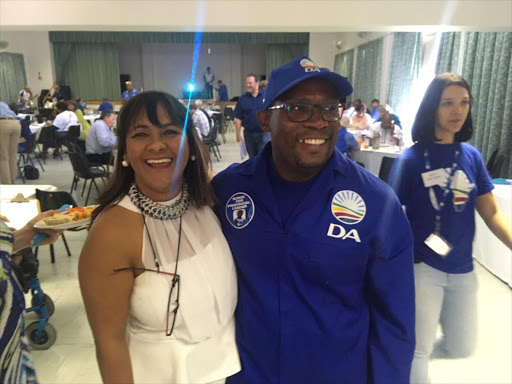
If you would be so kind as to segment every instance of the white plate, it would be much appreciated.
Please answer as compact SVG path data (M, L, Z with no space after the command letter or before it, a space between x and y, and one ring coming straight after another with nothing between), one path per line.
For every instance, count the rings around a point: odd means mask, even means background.
M34 227L40 229L41 229L63 230L77 228L88 225L90 223L91 219L91 218L81 220L68 222L62 224L50 225L44 222L44 220L41 220L36 223L35 223ZM95 208L98 206L96 205L92 206L84 207L82 208L91 208L91 207Z
M91 218L81 220L68 222L66 223L51 225L46 224L43 220L38 221L34 226L35 228L42 229L63 230L81 227L89 224L91 220Z

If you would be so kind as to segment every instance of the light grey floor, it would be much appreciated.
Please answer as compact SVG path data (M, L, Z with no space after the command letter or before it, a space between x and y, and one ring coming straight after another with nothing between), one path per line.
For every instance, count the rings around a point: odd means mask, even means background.
M93 342L83 306L77 279L77 267L79 255L86 235L84 232L65 232L73 255L68 258L61 239L55 244L56 256L56 263L51 265L48 247L42 247L39 254L40 266L39 275L43 289L53 299L56 309L50 321L58 333L56 344L46 351L33 351L36 367L41 383L96 383L101 382L96 362ZM478 345L476 353L470 358L458 360L433 360L430 366L431 384L494 383L512 383L512 326L512 296L510 288L476 263L476 269L479 280L479 318ZM39 180L27 182L33 184L52 184L63 190L69 191L72 179L72 171L68 157L64 155L64 160L47 160L46 172L41 172ZM218 172L234 162L239 162L239 150L234 138L234 132L227 134L228 143L220 146L222 161L213 160L214 171ZM85 199L74 193L75 198L79 204L83 204ZM27 314L27 324L36 319L35 315Z

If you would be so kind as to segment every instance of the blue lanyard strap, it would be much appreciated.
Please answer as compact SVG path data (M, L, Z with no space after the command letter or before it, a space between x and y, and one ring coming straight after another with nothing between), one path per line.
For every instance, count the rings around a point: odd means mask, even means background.
M450 190L450 184L457 167L457 160L460 153L460 143L456 149L452 166L444 186L444 191L443 196L441 201L436 208L435 225L435 233L439 234L441 227L441 214L444 207L447 201ZM431 166L430 162L429 153L426 147L424 153L425 163L425 167L427 171L431 171ZM435 194L431 186L429 193L435 198Z

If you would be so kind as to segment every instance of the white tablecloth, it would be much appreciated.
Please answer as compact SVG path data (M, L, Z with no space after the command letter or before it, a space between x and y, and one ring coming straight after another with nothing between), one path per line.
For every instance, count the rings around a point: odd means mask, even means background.
M374 175L378 176L383 156L384 157L390 157L395 158L399 156L401 152L396 149L399 147L382 147L376 150L371 149L362 149L358 151L353 151L353 160L361 163L365 165L365 169L369 171Z
M30 114L18 113L18 115L17 116L23 119L24 119L28 116L32 117L30 118L32 119L34 115L35 114Z
M476 230L475 239L473 247L473 257L492 273L512 287L512 252L497 238L491 232L476 212ZM495 185L493 193L498 205L509 221L512 221L512 185Z
M86 120L92 125L96 119L100 118L100 114L95 114L91 115L84 115L85 120Z
M22 193L25 198L35 198L36 189L46 191L56 191L57 187L50 185L30 185L26 184L20 185L16 184L12 185L5 185L1 184L0 187L0 198L4 199L5 198L14 198L18 193Z
M39 132L41 129L45 124L46 123L33 123L30 125L30 129L32 134L35 133Z
M35 200L35 188L46 191L57 191L56 187L52 185L0 185L0 213L9 219L8 225L16 229L22 228L25 224L39 213L40 209L38 200ZM28 202L18 203L14 203L10 200L15 197L18 193L22 193L24 197L30 199Z

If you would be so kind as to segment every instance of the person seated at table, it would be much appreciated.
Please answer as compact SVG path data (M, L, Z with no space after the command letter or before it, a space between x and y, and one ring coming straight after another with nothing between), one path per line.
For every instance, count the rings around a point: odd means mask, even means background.
M100 119L93 124L88 133L86 139L86 156L90 163L109 165L111 160L111 152L117 141L117 137L112 133L111 129L115 123L117 116L112 110L107 109L101 112Z
M343 111L343 114L349 116L353 116L356 112L355 110L358 105L362 104L362 101L359 99L357 99L348 105L348 108Z
M80 109L83 114L86 106L86 103L84 102L82 98L77 98L75 100L77 104L77 108Z
M348 157L352 159L352 151L360 149L360 144L352 133L348 132L347 130L351 125L351 119L348 115L343 115L340 121L341 127L340 132L337 139L336 148L343 154Z
M68 106L68 110L74 112L77 117L78 121L81 125L80 141L81 140L85 140L88 132L90 128L91 127L89 122L85 119L82 111L78 108L78 104L77 102L73 100L68 100L70 101L67 101Z
M373 140L378 138L381 145L385 145L389 146L394 145L401 145L403 138L402 129L396 124L395 124L391 114L387 113L388 114L383 115L379 122L374 123L370 128L368 135L373 144Z
M203 108L203 104L202 100L198 99L194 101L197 108L197 111L199 111L207 118L209 125L208 123L206 135L204 132L205 132L203 128L200 128L203 136L207 136L209 133L213 125L213 122L210 116L207 111Z
M57 114L53 122L46 124L52 126L55 130L55 137L57 143L53 153L54 158L60 156L60 147L66 143L66 137L70 126L78 124L78 119L76 114L68 109L68 103L61 101L56 104L56 110ZM42 159L47 157L47 151L49 147L49 143L43 143L43 149L41 154Z
M210 131L211 125L210 127L210 122L208 114L203 109L198 109L195 103L191 103L189 109L189 113L192 117L192 120L200 138L207 137Z
M114 108L112 104L111 104L107 98L102 98L102 102L99 107L97 111L101 113L104 110L112 110L113 112Z
M383 104L379 106L379 114L380 116L377 122L380 122L383 117L389 115L390 115L392 120L393 120L395 125L396 125L402 129L402 127L401 122L399 118L396 114L394 114L392 109L389 105L385 104Z
M28 147L30 143L31 137L30 122L24 119L17 118L20 122L21 126L21 132L20 137L18 143L18 153L20 153L25 152Z
M31 241L39 231L48 235L39 245L46 245L53 244L61 233L54 230L41 230L34 228L34 224L46 217L59 213L58 209L41 213L32 219L22 228L18 230L14 230L8 227L9 220L0 214L0 241L2 245L0 249L0 304L0 317L1 321L0 334L0 365L2 369L0 375L1 382L17 384L26 383L37 383L36 371L28 348L24 326L25 298L21 287L12 267L20 262L19 258L13 256L13 254L31 246Z
M373 120L374 121L378 121L380 117L379 110L380 105L380 101L377 99L373 99L371 102L372 111L371 116Z
M366 130L370 128L372 124L372 119L370 115L366 113L366 105L363 103L356 105L355 110L355 115L352 116L352 120L351 129L356 130Z

